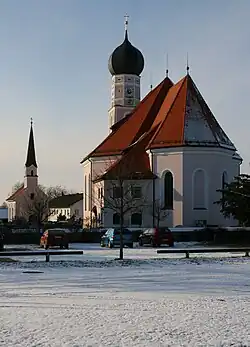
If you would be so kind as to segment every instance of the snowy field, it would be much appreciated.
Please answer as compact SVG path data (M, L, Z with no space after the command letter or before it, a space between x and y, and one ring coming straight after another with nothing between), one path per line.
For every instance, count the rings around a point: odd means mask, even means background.
M0 346L7 347L81 347L110 346L117 347L178 346L207 347L211 346L226 347L233 346L237 347L250 346L250 259L233 254L204 254L186 259L181 255L158 256L155 249L147 248L124 249L126 261L122 262L114 260L118 255L119 249L103 249L96 245L87 245L77 244L70 247L84 250L84 255L80 256L52 257L50 263L44 263L44 257L15 258L21 262L11 263L0 263ZM30 245L29 249L35 248Z

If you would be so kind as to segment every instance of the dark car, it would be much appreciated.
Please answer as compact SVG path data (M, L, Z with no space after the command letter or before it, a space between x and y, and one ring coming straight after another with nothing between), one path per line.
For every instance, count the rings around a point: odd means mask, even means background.
M2 232L0 232L0 251L3 251L4 249L4 236Z
M101 238L101 247L107 247L112 248L120 245L120 229L118 228L109 228L106 232ZM132 232L128 229L124 228L122 233L123 237L123 245L128 247L133 248L133 236Z
M153 247L159 247L163 244L166 244L172 247L174 246L174 242L172 232L166 227L164 228L154 228L146 229L139 237L139 244L140 246L149 245Z
M68 249L69 247L68 236L65 230L57 228L58 229L49 229L45 231L42 235L40 239L40 247L47 249L50 247L58 247Z

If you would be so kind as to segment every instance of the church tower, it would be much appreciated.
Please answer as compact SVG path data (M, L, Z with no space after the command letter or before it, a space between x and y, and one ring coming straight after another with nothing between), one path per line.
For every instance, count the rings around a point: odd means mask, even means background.
M111 102L111 107L109 110L109 128L119 121L132 111L135 106L140 102L140 75L144 67L144 59L142 53L129 42L128 35L128 15L125 18L125 37L123 43L114 50L109 59L108 67L112 77Z
M29 137L29 138L27 154L27 157L25 165L25 171L24 188L27 188L33 191L35 191L35 190L38 185L37 164L36 160L35 147L34 141L33 126L33 122L31 118L30 132Z

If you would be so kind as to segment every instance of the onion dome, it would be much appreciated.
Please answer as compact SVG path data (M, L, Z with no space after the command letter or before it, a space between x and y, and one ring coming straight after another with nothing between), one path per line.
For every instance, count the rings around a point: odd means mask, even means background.
M128 39L127 28L125 31L125 37L123 43L114 50L109 59L108 66L109 70L112 75L128 74L135 75L139 76L143 70L144 66L144 59L142 54L137 48L132 45Z

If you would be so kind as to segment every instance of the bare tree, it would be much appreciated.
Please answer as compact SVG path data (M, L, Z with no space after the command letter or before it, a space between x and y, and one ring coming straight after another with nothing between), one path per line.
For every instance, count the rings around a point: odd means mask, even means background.
M160 222L165 220L168 217L169 213L169 212L162 207L161 201L160 199L156 199L152 204L150 207L150 211L153 218L153 227L155 227L159 228L160 224Z
M50 201L60 196L67 194L66 188L58 186L54 187L48 187L38 186L36 191L28 196L24 195L24 198L22 210L22 214L24 218L34 224L40 229L44 222L48 220L48 217L55 212L49 208Z
M155 177L149 168L138 167L138 160L140 165L140 158L134 158L134 161L126 157L122 159L118 159L114 164L112 163L108 165L108 169L102 174L97 176L93 181L94 185L94 205L92 211L97 219L97 211L96 204L105 211L113 211L117 219L116 221L120 228L120 250L119 259L124 259L123 248L124 247L123 240L123 230L126 225L125 218L130 214L137 212L143 213L143 208L147 206L146 189Z
M23 186L23 183L19 181L18 181L13 185L12 190L12 194L13 194L19 189Z

